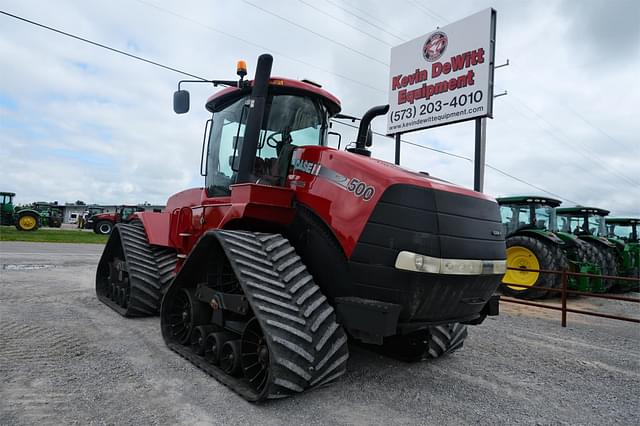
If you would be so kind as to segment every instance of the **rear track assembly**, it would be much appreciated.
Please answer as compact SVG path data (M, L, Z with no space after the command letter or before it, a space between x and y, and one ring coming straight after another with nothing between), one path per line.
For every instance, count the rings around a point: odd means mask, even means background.
M96 292L99 299L120 314L129 317L151 316L158 314L164 289L173 278L177 259L175 251L168 248L149 245L143 225L137 221L130 224L117 224L111 234L99 263L96 278Z

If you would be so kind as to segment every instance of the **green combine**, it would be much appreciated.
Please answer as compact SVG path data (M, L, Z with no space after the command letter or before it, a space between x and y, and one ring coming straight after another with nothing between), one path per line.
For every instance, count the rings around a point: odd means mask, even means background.
M558 218L558 231L566 233L571 233L592 246L596 250L598 262L601 266L603 275L614 276L618 276L618 272L617 251L614 243L610 242L607 236L605 221L605 217L609 214L609 210L593 207L576 206L568 208L558 208L556 213ZM613 279L604 279L604 291L614 290L619 291L624 289L619 287L620 283Z
M561 204L560 200L537 196L514 196L498 198L506 239L508 268L548 270L568 270L574 272L601 274L597 252L592 246L570 233L556 232L556 208ZM508 269L503 278L502 292L506 295L526 299L537 299L559 294L538 287L561 288L561 275ZM568 288L576 290L592 292L601 292L605 290L603 280L583 277L577 278L568 276Z
M618 264L618 271L621 276L636 278L640 278L640 218L606 218L605 221L608 240L615 245L616 249ZM618 286L623 290L639 290L639 283L620 282Z

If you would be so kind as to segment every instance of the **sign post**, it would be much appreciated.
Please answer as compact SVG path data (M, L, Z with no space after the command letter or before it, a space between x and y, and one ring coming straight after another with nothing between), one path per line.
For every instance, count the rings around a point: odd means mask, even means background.
M483 192L484 182L485 161L486 143L486 117L475 119L475 145L474 168L474 191Z
M390 109L387 121L387 135L396 135L396 163L399 163L399 134L470 120L476 120L476 152L474 164L474 189L482 192L484 176L484 160L486 129L486 117L492 118L496 19L496 10L489 8L391 49L389 100Z

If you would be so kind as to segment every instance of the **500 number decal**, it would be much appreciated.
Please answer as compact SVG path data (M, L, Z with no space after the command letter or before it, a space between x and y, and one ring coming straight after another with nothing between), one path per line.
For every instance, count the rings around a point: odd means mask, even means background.
M356 197L360 197L366 201L369 201L375 195L375 190L373 186L370 186L363 182L355 178L352 178L347 185L347 190L353 193Z

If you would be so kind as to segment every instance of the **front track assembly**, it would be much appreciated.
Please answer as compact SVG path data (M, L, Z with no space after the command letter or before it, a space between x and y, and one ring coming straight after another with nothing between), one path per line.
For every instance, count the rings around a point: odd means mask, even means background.
M183 267L168 289L161 306L161 323L163 336L167 346L205 371L249 401L286 397L333 381L345 373L348 354L347 338L341 326L337 324L334 311L287 239L278 234L215 230L207 232L200 240L187 259Z

